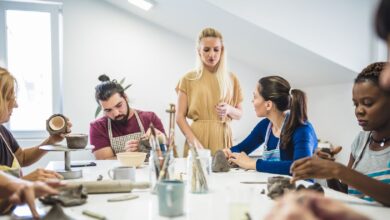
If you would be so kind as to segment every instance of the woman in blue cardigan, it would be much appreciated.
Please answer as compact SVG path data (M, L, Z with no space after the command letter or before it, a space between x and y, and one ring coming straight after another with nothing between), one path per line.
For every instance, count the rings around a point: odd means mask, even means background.
M290 84L283 78L279 76L269 76L260 79L253 93L254 96L252 101L254 106L257 117L265 117L265 119L261 120L247 137L239 144L229 149L224 149L224 153L228 157L230 162L234 163L245 169L255 169L260 172L264 172L289 175L290 166L295 160L312 155L317 146L317 138L313 127L307 118L307 110L306 97L303 91L296 89L291 89ZM261 159L254 160L246 156L258 147L262 147L264 151Z

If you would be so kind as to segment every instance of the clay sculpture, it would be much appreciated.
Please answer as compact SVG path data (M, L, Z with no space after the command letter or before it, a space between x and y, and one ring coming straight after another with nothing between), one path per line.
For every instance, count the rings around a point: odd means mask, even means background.
M46 215L43 219L44 220L75 220L75 218L73 218L65 214L63 210L60 205L56 204L55 204Z
M269 176L267 185L268 193L267 195L272 199L274 199L278 197L283 195L285 192L293 190L296 188L295 183L290 183L290 178L281 176L273 176L275 177L270 177Z
M60 114L55 114L51 116L50 116L48 120L46 122L46 128L50 135L52 135L66 133L67 127L67 123L66 118L64 115Z
M223 151L222 150L218 150L215 154L212 163L212 171L215 172L227 172L229 171L231 166L230 165Z
M267 195L272 199L274 199L281 196L286 192L296 190L296 191L305 190L311 190L324 194L324 190L320 184L319 183L315 183L307 187L301 184L296 187L294 183L290 183L290 178L281 176L273 176L275 177L270 177L269 176L267 185L268 193Z
M150 152L152 148L150 144L149 139L140 139L139 144L139 151L142 152L147 153L145 160L145 162L149 162Z
M67 144L67 147L71 149L83 149L87 146L88 140L88 135L86 134L69 134L65 136Z
M311 190L324 194L324 190L320 184L318 183L314 183L314 184L307 187L306 187L303 185L302 184L298 185L297 189L296 189L297 191L304 190Z
M61 189L58 195L51 195L44 197L40 198L40 201L45 204L58 204L58 203L65 207L81 205L85 203L86 203L88 195L87 194L87 189L82 185L80 185L74 188L65 188Z

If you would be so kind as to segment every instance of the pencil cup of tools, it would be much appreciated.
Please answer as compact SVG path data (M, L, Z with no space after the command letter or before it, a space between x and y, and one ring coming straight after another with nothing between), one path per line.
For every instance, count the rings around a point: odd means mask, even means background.
M172 179L169 177L173 176L172 172L173 162L174 162L173 151L166 151L162 152L157 150L157 151L152 149L150 152L149 163L149 178L151 186L151 189L152 193L156 193L156 184L161 181L163 180L167 180Z
M187 187L191 193L208 193L209 189L209 183L211 171L211 166L212 160L210 150L206 149L197 149L192 147L188 154L187 161Z

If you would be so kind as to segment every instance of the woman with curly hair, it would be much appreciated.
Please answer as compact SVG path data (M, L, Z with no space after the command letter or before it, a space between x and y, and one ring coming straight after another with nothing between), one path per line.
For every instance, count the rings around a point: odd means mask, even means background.
M302 179L315 178L334 179L339 180L348 186L344 188L344 191L361 198L371 201L375 200L390 207L390 116L389 112L390 106L390 92L383 89L379 86L379 78L383 71L387 63L383 62L377 62L368 66L359 74L355 80L353 88L353 102L355 106L355 114L358 122L363 130L357 136L352 144L350 157L348 165L346 166L336 162L319 157L306 158L299 160L292 164L291 169L293 176L293 181Z

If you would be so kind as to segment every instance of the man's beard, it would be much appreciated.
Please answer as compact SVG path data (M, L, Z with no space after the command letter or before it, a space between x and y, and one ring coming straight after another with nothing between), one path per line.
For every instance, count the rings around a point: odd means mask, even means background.
M127 101L126 100L127 112L126 110L126 115L120 115L116 116L113 120L114 123L125 124L127 123L130 112L130 108Z

